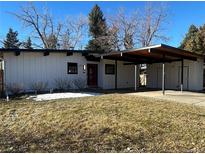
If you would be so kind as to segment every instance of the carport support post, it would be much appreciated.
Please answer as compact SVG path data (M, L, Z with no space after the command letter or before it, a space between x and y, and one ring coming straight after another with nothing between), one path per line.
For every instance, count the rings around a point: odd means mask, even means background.
M180 88L182 93L183 91L183 76L184 72L183 74L184 70L183 72L184 64L184 60L182 58L181 63L181 83Z
M115 60L115 88L117 91L117 60Z

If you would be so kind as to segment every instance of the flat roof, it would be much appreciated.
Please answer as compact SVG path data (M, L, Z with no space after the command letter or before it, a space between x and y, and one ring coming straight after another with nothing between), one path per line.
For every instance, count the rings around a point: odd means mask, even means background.
M88 50L74 50L60 49L14 49L4 48L0 48L0 52L59 52L57 53L61 52L59 53L63 52L61 53L66 52L75 52L82 53L91 52Z
M203 58L203 55L201 55L188 51L174 47L168 45L162 44L157 44L159 45L154 45L146 47L131 49L120 51L110 51L112 52L102 54L102 51L81 50L75 50L55 49L10 49L0 48L0 52L39 52L48 53L52 52L59 53L81 53L87 55L91 55L95 57L102 57L105 59L117 60L130 62L142 64L143 63L153 63L166 62L179 61L183 59L193 60L195 61L199 57Z
M142 64L143 63L153 63L168 62L179 61L183 59L186 59L196 61L198 57L203 57L203 55L201 55L188 51L174 47L163 44L160 44L156 45L134 49L130 49L122 51L115 51L101 55L102 57L103 55L103 59L117 60L130 62Z

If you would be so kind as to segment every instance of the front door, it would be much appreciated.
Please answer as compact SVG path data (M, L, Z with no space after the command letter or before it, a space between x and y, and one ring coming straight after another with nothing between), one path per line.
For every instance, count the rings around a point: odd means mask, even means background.
M87 64L87 83L89 87L97 87L97 79L98 65L96 64Z

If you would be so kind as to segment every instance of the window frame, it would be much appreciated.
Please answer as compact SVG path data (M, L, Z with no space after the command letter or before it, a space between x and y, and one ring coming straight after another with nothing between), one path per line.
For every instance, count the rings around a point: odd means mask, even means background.
M108 75L115 75L115 64L105 64L105 74ZM111 72L108 72L107 67L113 67L113 72L109 73Z
M78 74L78 63L71 62L67 62L67 74ZM69 68L71 67L76 67L76 71L74 72L69 72Z

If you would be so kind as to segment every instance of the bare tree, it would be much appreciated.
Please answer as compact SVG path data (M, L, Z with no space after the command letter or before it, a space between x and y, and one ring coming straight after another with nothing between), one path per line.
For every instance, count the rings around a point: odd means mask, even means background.
M140 13L137 13L140 11L135 11L129 14L125 14L125 10L121 8L118 11L116 15L109 17L109 26L111 27L115 27L117 30L118 45L119 49L129 49L135 47L149 46L150 45L158 41L167 41L170 39L162 32L165 30L164 26L168 23L167 18L168 20L168 14L165 5L161 4L156 7L150 4L152 3L147 3L145 10Z
M24 7L21 8L21 13L11 13L14 15L23 22L24 25L33 29L35 35L33 37L41 40L42 44L43 44L43 48L53 48L57 46L57 41L60 34L62 28L62 24L59 22L58 21L57 26L54 22L54 21L47 8L44 9L44 13L39 13L35 6L31 3L28 6Z
M20 15L19 13L11 13L14 15L24 23L24 25L33 29L34 38L40 39L43 45L43 48L57 48L68 49L72 46L74 48L78 46L79 47L83 37L86 33L87 18L83 17L82 15L78 17L69 18L64 24L64 26L61 22L57 22L57 24L54 23L54 19L50 14L47 8L44 9L44 13L42 13L38 12L35 6L31 3L26 7L22 7Z
M75 17L75 19L71 17L68 17L65 23L65 27L66 27L63 32L62 32L60 41L61 43L61 48L64 49L74 48L78 47L79 48L82 44L82 40L85 36L87 31L87 17L85 17L82 15L78 16L80 17Z
M152 3L148 3L145 9L144 15L145 16L141 15L142 17L140 21L139 36L137 37L139 42L141 45L142 46L147 46L151 45L154 41L159 40L166 41L169 39L161 32L164 30L163 27L165 23L166 25L167 19L167 13L164 5L163 4L159 5L156 6L158 7L152 7L154 6L150 4Z
M123 49L127 49L132 48L138 46L149 46L157 40L163 40L167 41L168 39L163 33L163 27L167 20L167 13L165 7L162 5L158 5L158 7L154 7L149 3L142 14L137 13L136 11L130 14L125 14L125 10L121 9L120 8L116 15L109 17L108 21L108 25L107 34L98 40L97 41L107 40L104 46L109 46L108 50L112 49L114 50ZM63 24L60 22L53 22L55 21L48 11L48 9L44 9L44 13L40 13L32 3L29 5L21 8L21 13L11 13L23 22L26 27L32 28L33 32L33 37L41 40L42 44L40 45L34 43L32 44L38 47L49 48L55 48L68 49L72 47L76 48L81 46L83 42L83 38L87 35L87 17L82 16L69 18Z
M135 36L137 33L139 20L138 17L137 12L133 12L132 14L126 15L125 14L125 10L121 8L120 8L115 16L111 17L110 18L111 26L116 28L117 29L118 35L118 41L119 41L118 45L120 49L126 49L133 48L136 42L135 41Z
M107 37L109 46L111 49L109 50L120 50L120 45L118 33L119 33L119 27L118 27L114 24L113 24L109 27L108 32L108 39Z

